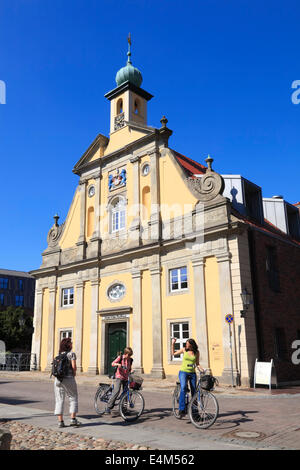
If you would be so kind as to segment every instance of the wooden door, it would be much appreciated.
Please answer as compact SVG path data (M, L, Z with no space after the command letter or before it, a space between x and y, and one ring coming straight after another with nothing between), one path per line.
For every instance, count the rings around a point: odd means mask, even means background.
M113 375L115 371L115 368L111 366L111 364L121 350L123 352L126 345L126 339L127 335L126 328L126 323L114 323L108 325L108 346L107 363L107 367L106 367L108 375Z

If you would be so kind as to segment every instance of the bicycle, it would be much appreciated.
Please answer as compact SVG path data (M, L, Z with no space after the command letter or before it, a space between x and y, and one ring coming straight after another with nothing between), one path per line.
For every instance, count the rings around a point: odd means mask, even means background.
M123 419L128 422L135 421L143 413L145 404L143 395L134 387L141 388L142 379L139 379L139 383L135 381L138 379L129 375L127 383L124 388L123 392L120 393L116 400L115 405L118 401L119 413ZM100 383L95 395L94 404L95 409L98 415L102 416L105 412L109 400L111 396L114 386L113 379L111 385ZM131 384L137 384L132 386Z
M205 372L199 375L194 395L190 398L190 391L188 386L185 397L185 411L194 426L200 429L207 429L215 423L219 412L219 407L217 399L209 390L205 390L201 384L201 382L204 376ZM179 408L180 382L177 382L173 395L173 410L174 416L178 419L180 419Z

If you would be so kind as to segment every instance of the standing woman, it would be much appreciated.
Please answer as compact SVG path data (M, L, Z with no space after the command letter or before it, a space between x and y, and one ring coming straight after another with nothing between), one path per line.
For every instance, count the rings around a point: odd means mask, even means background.
M75 380L76 372L76 354L72 350L72 342L71 338L64 338L61 342L59 352L61 354L66 354L68 361L68 365L67 372L61 382L56 378L54 383L55 401L55 410L54 414L58 416L59 428L65 427L63 417L65 396L67 395L69 400L69 410L71 418L70 426L79 426L80 424L76 418L76 414L78 411L78 400L77 385Z
M179 406L179 412L180 418L186 414L185 406L185 398L187 386L187 382L189 381L191 386L191 395L193 396L195 392L196 386L196 375L195 368L197 367L200 371L205 371L199 363L199 352L198 347L196 343L193 339L188 339L185 346L179 350L175 352L174 349L174 345L176 341L176 338L172 338L172 355L177 356L183 354L183 360L181 368L179 372L180 389Z

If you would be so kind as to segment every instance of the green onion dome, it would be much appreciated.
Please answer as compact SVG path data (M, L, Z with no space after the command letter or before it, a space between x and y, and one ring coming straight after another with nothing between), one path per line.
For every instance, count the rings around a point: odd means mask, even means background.
M137 68L133 66L130 59L131 54L130 50L127 54L128 58L126 66L122 68L117 72L115 81L116 79L117 86L119 86L123 83L128 81L138 87L140 87L143 79L141 73Z

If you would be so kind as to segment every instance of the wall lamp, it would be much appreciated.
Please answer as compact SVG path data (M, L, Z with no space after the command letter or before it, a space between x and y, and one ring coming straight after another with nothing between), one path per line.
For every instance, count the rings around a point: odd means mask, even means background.
M241 318L245 318L246 317L246 313L248 309L252 302L251 299L251 295L247 290L247 288L243 288L243 289L240 295L241 295L243 306L243 310L240 311L240 314Z

